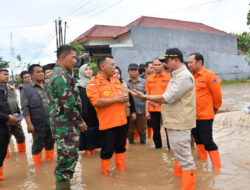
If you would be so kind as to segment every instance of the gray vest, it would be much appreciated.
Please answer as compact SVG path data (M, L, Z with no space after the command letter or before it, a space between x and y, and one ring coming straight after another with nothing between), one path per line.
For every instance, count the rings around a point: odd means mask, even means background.
M136 114L145 115L145 100L140 98L133 97L136 111ZM141 92L145 93L144 88L145 90L145 80L141 78L139 82L136 83L135 88L137 90ZM128 86L129 89L132 89L132 86L130 82L130 79L126 79L125 81Z
M35 90L31 84L30 82L29 84L25 84L22 89L23 89L25 93L29 103L29 109L31 121L36 131L41 131L45 130L46 126L46 118L42 100L40 96L36 90Z

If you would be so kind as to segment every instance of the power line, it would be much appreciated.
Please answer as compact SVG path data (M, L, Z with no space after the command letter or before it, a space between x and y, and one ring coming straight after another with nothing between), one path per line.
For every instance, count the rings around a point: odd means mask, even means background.
M190 6L183 8L173 10L162 12L164 13L159 13L161 14L170 13L184 10L189 9L196 7L204 6L205 5L214 3L219 1L223 1L221 0L213 0L215 1L211 1L199 4L191 6Z
M110 2L114 1L112 0L108 0L106 1L102 1L102 3L99 3L99 1L97 7L94 3L94 5L85 6L85 9L81 10L83 9L79 9L79 10L80 11L76 12L68 17L68 21L70 21L74 20L74 16L75 18L78 14L78 16L82 16L87 14L92 13L94 12L100 8L101 8ZM97 0L92 0L91 3L92 3Z
M62 16L62 17L64 20L70 17L75 14L83 8L85 7L90 3L94 2L96 0L87 0L89 1L79 7L76 7L76 9L69 12L71 12L71 13L67 15L66 13L67 16ZM81 1L83 2L85 0Z
M119 0L119 1L114 3L109 6L104 8L99 11L98 11L92 15L88 17L83 20L72 26L70 27L72 28L76 26L81 23L91 19L92 18L100 14L105 12L109 9L110 9L118 4L119 4L123 1L125 0Z

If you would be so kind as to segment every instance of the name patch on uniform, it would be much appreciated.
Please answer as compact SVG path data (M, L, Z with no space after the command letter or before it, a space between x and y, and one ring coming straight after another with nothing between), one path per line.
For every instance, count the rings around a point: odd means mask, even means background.
M103 92L104 96L109 96L110 92L109 91L105 91Z
M96 84L94 83L89 83L89 86L94 86Z
M124 81L122 85L124 88L128 88L127 84L126 84Z

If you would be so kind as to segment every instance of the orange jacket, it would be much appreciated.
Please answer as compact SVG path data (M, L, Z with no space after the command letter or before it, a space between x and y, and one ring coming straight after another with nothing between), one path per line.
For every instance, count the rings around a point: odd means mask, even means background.
M220 88L221 81L219 77L214 73L212 71L208 70L204 67L195 75L193 74L194 80L195 78L196 99L196 119L199 120L205 120L214 119L215 114L214 109L218 109L221 106L222 102L222 97L221 86Z
M119 80L113 77L110 78L110 82L103 77L102 75L98 74L98 75L90 80L87 86L86 92L89 99L93 106L96 104L99 98L112 98L117 96L119 92L124 91L124 89L122 85ZM125 111L125 108L123 103L115 103L105 107L95 107L97 114L97 115L99 122L99 130L104 130L109 129L114 127L118 127L126 124L127 123L127 119Z
M168 83L170 79L170 74L165 72L162 72L162 74L158 76L157 76L154 74L149 75L146 80L145 85L145 90L147 93L148 91L150 95L160 95L164 93L167 87ZM152 112L161 112L161 106L155 107L154 107L151 105L149 105L149 111Z

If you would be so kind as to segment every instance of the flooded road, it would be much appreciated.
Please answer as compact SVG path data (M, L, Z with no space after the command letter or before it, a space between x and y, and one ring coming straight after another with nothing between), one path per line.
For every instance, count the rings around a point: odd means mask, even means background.
M215 141L219 147L222 165L222 169L214 171L212 167L211 161L200 161L194 147L192 149L197 168L196 173L196 190L250 190L250 115L247 115L240 111L244 107L250 105L250 84L243 85L236 85L223 87L223 104L221 108L221 113L217 114L214 123L214 137ZM167 150L166 141L164 141L165 148L155 151L152 140L148 140L147 145L139 145L138 139L134 145L128 145L126 156L126 168L125 172L120 172L115 170L114 157L111 163L111 171L109 175L105 176L101 174L100 165L99 150L93 156L86 156L84 152L80 152L80 158L76 168L76 172L71 183L73 190L111 190L115 189L124 190L180 190L181 184L181 178L173 176L173 168L174 160L170 152ZM34 167L31 155L31 147L32 139L30 134L26 134L27 153L17 153L15 142L13 136L10 145L10 151L11 157L6 159L4 163L4 180L0 182L0 190L51 190L55 188L55 179L53 173L55 166L55 161L45 161L43 158L41 167ZM165 140L164 131L162 131L163 140ZM24 129L26 133L26 125Z

